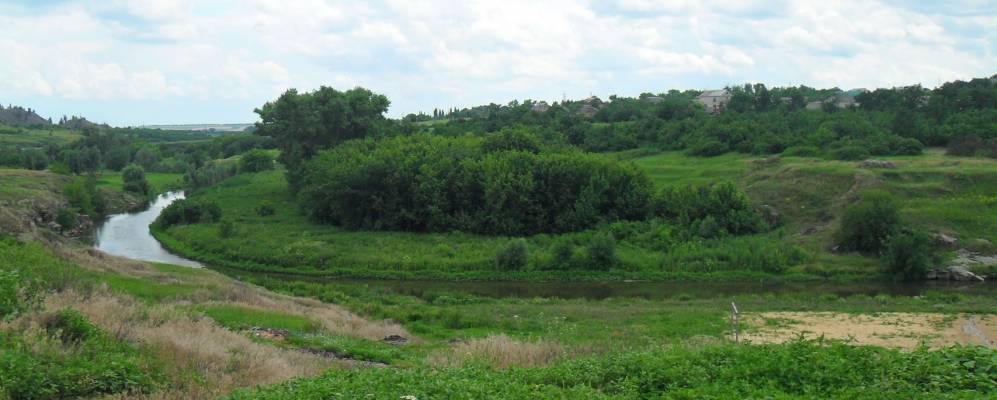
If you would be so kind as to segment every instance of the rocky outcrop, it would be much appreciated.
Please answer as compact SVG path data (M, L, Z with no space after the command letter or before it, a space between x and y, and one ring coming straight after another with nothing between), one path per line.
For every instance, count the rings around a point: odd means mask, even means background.
M934 269L927 274L926 278L936 280L947 280L973 282L981 282L986 279L974 273L969 269L978 266L992 266L997 265L997 256L987 256L969 251L965 249L961 249L956 252L956 258L947 266Z
M933 235L935 243L939 246L946 249L956 249L958 246L958 240L955 238L947 235L943 233L937 233Z
M984 278L979 276L960 265L954 265L940 269L935 269L927 273L926 278L930 280L946 280L968 282L983 282Z

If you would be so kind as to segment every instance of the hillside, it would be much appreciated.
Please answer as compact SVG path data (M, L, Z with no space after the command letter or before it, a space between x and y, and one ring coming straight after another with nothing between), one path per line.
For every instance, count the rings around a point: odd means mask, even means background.
M0 124L4 124L12 126L42 126L51 125L51 120L41 117L33 110L29 108L25 108L18 106L11 106L5 107L0 104Z

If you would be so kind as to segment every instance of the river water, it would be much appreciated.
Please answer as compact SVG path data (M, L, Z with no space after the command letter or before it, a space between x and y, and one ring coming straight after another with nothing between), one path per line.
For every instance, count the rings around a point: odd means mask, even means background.
M204 267L201 263L183 258L169 252L149 233L149 226L156 219L163 209L176 200L184 198L184 192L168 192L158 196L149 205L147 209L137 212L110 215L97 229L95 235L95 248L109 254L139 260L192 267Z
M921 282L913 283L866 282L843 283L827 282L780 282L764 281L742 282L491 282L414 281L324 278L308 277L284 274L251 272L211 267L233 277L266 277L288 280L319 282L334 285L366 286L370 288L423 297L432 296L442 293L464 293L489 297L515 297L524 298L547 297L600 299L612 297L632 297L656 299L685 295L696 297L731 296L750 294L790 292L796 293L831 294L842 296L861 294L872 296L880 294L899 295L921 295L931 290L972 294L991 294L997 296L997 284L991 283ZM201 263L183 258L166 251L149 231L149 226L167 205L184 197L184 192L169 192L158 196L144 211L112 215L97 229L94 247L107 253L133 259L193 267L204 267Z

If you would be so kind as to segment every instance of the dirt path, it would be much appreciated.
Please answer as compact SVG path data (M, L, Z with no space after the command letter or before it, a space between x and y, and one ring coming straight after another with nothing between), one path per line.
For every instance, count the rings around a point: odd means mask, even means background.
M742 315L744 326L742 334L743 339L753 343L779 343L794 339L800 335L809 338L825 337L829 339L848 340L860 345L872 345L895 348L912 349L923 343L931 347L939 347L957 344L971 344L997 348L997 315L964 315L921 313L899 313L853 314L826 312L771 312Z

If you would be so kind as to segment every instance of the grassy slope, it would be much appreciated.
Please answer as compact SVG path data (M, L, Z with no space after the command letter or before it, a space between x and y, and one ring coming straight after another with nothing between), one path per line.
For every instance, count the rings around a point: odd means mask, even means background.
M44 128L40 129L9 127L0 124L0 145L33 146L39 147L49 143L61 145L71 143L82 136L77 132L72 130L58 128ZM11 135L10 131L16 131Z

